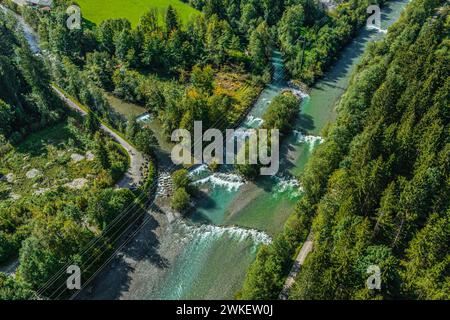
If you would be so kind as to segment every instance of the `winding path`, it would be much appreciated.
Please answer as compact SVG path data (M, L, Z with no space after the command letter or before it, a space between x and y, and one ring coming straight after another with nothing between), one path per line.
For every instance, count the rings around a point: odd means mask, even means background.
M119 143L128 153L130 160L130 164L128 170L122 178L117 184L118 187L132 189L138 186L143 179L140 171L141 167L145 164L146 160L143 154L112 130L106 126L102 124L101 129ZM23 17L17 14L4 6L0 4L0 10L12 14L18 21L23 30L26 39L33 53L38 54L41 52L38 37L30 26L24 21ZM64 102L71 108L84 115L86 115L86 111L81 108L73 101L69 98L55 86L51 85L53 89Z
M130 164L128 170L117 184L118 187L123 188L127 188L131 189L136 187L142 182L142 178L141 169L146 161L144 155L124 139L115 132L108 127L101 123L101 129L119 143L127 152L130 158ZM88 113L81 108L73 101L69 98L55 86L52 85L52 88L58 95L69 107L78 112L84 116Z
M312 234L309 234L307 239L303 245L295 261L287 278L284 286L279 296L279 300L287 300L291 289L300 270L302 265L303 265L306 258L313 248L313 239Z

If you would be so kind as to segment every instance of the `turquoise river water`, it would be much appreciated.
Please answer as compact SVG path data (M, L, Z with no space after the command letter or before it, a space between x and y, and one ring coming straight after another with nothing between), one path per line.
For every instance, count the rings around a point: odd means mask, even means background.
M181 248L177 249L178 253L168 269L156 284L150 282L139 293L124 296L124 298L157 299L211 299L232 298L241 286L249 265L254 260L258 245L268 241L265 235L273 236L279 232L301 196L301 183L295 178L302 170L312 151L322 140L320 134L325 125L335 119L336 115L335 105L349 84L350 77L368 43L381 38L388 27L397 20L407 1L401 0L391 2L382 9L382 30L371 30L363 29L359 34L343 51L340 57L322 80L317 83L307 95L299 92L303 97L299 110L300 116L294 132L287 140L287 151L280 172L277 176L261 179L256 183L245 183L235 174L231 172L210 173L204 165L191 173L196 185L208 192L207 196L197 203L196 210L189 222L175 223L176 233L180 238ZM271 84L264 90L248 116L243 126L254 128L261 124L261 117L272 99L287 87L281 56L275 51L273 59L274 76Z
M274 177L263 178L255 183L246 183L232 172L210 172L204 165L190 173L195 183L206 195L196 203L196 211L188 218L176 218L170 213L161 214L154 227L145 228L136 238L96 280L85 298L106 299L231 299L242 285L247 269L254 259L258 248L261 244L270 242L272 237L280 231L301 195L301 182L296 178L302 171L314 147L322 142L320 134L325 125L336 118L335 104L348 86L351 73L355 68L367 44L383 36L385 30L371 30L363 29L359 34L343 51L340 57L321 80L307 94L297 91L303 98L299 108L300 115L294 132L284 143L284 153L280 172ZM254 128L261 124L261 118L273 98L287 88L280 52L275 52L272 61L274 72L273 80L263 91L242 126ZM389 1L382 11L382 29L386 28L399 18L407 0ZM34 37L26 37L35 46Z

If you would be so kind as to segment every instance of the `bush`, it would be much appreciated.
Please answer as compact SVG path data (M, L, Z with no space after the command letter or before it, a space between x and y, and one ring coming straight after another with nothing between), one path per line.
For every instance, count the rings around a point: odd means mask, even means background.
M183 212L187 210L189 208L190 204L190 197L185 188L179 188L177 189L176 189L172 198L172 202L171 205L173 209L179 212Z
M26 300L32 298L32 292L29 288L29 286L18 280L5 274L0 272L0 300Z
M181 169L172 173L172 178L175 190L176 189L182 188L184 189L188 188L189 182L190 184L190 179L188 173L189 172L185 169Z
M150 190L148 189L153 188L153 185L155 181L156 173L156 169L154 164L153 161L150 161L148 166L147 175L145 183L143 187L145 191Z
M151 129L149 128L141 128L135 135L133 141L136 146L138 150L148 155L152 155L153 146L154 148L158 143Z

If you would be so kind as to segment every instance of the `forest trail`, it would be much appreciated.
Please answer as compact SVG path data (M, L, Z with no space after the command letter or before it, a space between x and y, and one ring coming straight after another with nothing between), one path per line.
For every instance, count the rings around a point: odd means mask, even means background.
M142 168L146 161L144 155L135 148L124 139L111 129L103 124L101 124L101 129L110 136L117 142L126 150L128 154L130 159L130 163L129 167L127 171L117 184L118 187L132 189L138 187L142 180L141 168ZM78 112L84 116L88 113L84 110L76 103L69 98L55 86L52 85L52 88L65 103L71 108Z
M284 286L279 296L279 300L288 300L289 292L293 285L302 265L303 265L306 258L313 248L313 238L311 232L303 245L295 261L294 262L290 272L287 278Z

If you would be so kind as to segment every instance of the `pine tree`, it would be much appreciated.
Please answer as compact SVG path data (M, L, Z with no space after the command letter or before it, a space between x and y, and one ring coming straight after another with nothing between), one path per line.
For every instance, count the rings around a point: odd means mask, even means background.
M176 11L175 10L171 5L169 5L166 14L166 19L165 17L166 27L166 31L169 33L174 30L179 28L178 16Z
M108 154L105 144L105 142L103 138L99 132L98 131L95 135L95 144L96 142L95 155L96 159L103 169L109 169L111 165Z
M100 123L95 114L91 111L89 111L85 119L85 127L87 131L91 134L95 134L99 129L100 127Z

